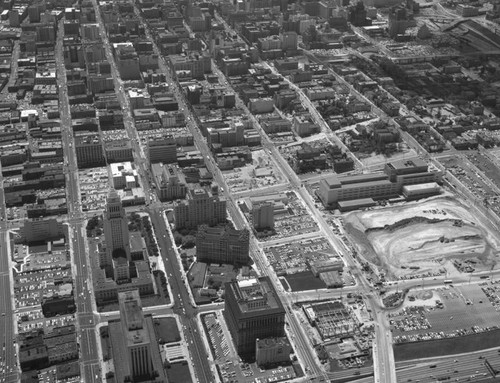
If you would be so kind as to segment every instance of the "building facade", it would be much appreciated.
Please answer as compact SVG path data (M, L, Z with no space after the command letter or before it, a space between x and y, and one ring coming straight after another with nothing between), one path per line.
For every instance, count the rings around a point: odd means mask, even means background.
M384 169L384 173L364 174L341 177L333 175L321 180L318 192L318 196L325 206L331 206L336 204L341 201L345 201L369 198L378 199L385 199L394 197L402 193L403 187L407 185L413 185L429 183L442 183L442 172L436 169L430 169L424 160L416 159L411 160L405 160L395 161L387 163Z
M256 341L256 365L265 367L289 362L292 349L290 343L286 337L282 337L280 338L269 338Z
M197 260L200 262L246 265L250 263L249 251L249 233L247 229L237 230L228 226L224 227L209 227L205 224L198 227L196 239Z
M183 201L177 204L174 208L174 217L176 228L195 228L199 225L203 224L214 225L226 222L226 200L203 189L190 189L186 195L187 201Z
M148 159L151 164L160 162L166 164L175 163L177 160L177 145L176 140L172 137L166 137L162 139L150 139L147 144L148 152Z
M106 203L106 209L104 213L104 218L103 229L105 238L107 258L109 259L119 257L124 257L128 260L130 260L130 251L128 225L126 214L116 190L112 189L108 195Z
M103 146L98 134L91 134L85 133L85 135L77 135L75 138L75 148L77 159L77 163L79 168L93 167L104 166L106 162L104 154Z
M161 163L151 164L153 179L155 183L158 197L162 201L170 201L183 198L185 197L188 189L184 174L178 170L178 168L172 165L165 165Z
M270 202L265 202L258 204L254 204L252 207L252 217L253 227L257 230L270 229L274 229L274 203Z
M256 350L256 343L257 339L273 338L285 336L284 325L285 327L285 310L269 277L259 277L261 278L229 282L225 286L225 304L224 315L235 346L240 357L252 360L255 358Z
M168 382L161 360L161 356L158 343L154 330L154 325L151 316L144 316L140 296L137 290L119 293L118 301L119 299L120 320L110 321L108 326L109 330L109 335L115 368L115 380L121 382L126 381L135 382L139 381L150 382Z

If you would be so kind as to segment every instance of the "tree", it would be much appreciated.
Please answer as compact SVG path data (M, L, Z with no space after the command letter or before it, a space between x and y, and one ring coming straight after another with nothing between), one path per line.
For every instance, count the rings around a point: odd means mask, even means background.
M95 216L90 219L89 220L86 227L86 230L89 231L95 230L96 228L100 226L100 218L99 216Z
M180 233L176 232L174 234L174 240L176 245L179 246L182 244L183 237Z
M184 247L185 248L192 248L194 247L196 242L196 238L194 236L190 235L185 235L182 240L182 244Z

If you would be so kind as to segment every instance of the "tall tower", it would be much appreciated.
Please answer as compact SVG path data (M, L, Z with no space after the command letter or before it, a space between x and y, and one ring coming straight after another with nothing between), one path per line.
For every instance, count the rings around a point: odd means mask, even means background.
M252 359L255 355L257 339L273 338L285 336L285 310L276 291L273 286L271 281L268 276L256 279L252 279L228 282L225 285L225 304L224 315L230 332L237 351L240 357L244 359Z
M144 320L141 301L138 290L131 290L133 291L121 292L118 295L119 299L120 315L123 335L126 339L126 345L128 353L128 357L129 367L131 371L132 379L137 378L150 378L153 371L151 339L150 334Z
M258 230L263 229L274 229L274 204L269 202L263 202L265 203L255 204L252 208L252 219L254 228Z
M127 219L125 211L122 205L121 200L115 189L112 189L109 193L107 199L103 226L106 245L106 251L108 260L114 258L123 257L130 261L131 260L130 253L129 236Z

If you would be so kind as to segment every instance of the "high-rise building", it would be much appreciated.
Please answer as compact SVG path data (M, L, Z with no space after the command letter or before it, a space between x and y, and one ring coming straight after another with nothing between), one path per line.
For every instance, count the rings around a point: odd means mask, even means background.
M259 204L254 204L252 207L252 216L253 226L256 230L269 229L274 229L274 203L270 202L264 202Z
M92 262L94 289L97 305L109 302L116 302L119 293L132 290L137 290L141 296L147 296L155 293L149 264L144 255L141 244L134 240L128 230L128 221L120 197L113 188L107 198L103 227L105 243L98 246L98 252L99 262Z
M184 198L188 189L185 176L176 166L170 165L163 165L163 163L156 163L151 165L151 170L156 188L157 194L161 202L162 201L170 201L182 198Z
M174 208L174 217L176 228L196 228L197 226L203 224L214 225L226 222L226 200L203 189L189 189L186 196L187 201L183 201L177 204Z
M118 295L122 332L127 341L127 351L129 362L131 368L132 378L150 375L152 371L151 354L151 340L148 331L144 327L144 319L142 309L141 301L137 290L121 293Z
M355 5L350 7L349 10L348 17L348 21L354 25L355 26L366 26L371 25L371 20L367 18L367 12L363 2L359 1Z
M103 149L102 142L98 134L95 134L87 132L83 132L75 134L75 147L77 159L77 164L80 169L90 167L104 166L106 162Z
M134 382L140 381L155 382L168 382L163 368L157 338L154 331L154 325L151 316L144 316L140 297L137 289L132 291L120 292L118 296L120 313L120 320L109 321L109 334L115 367L115 380L121 382L127 381Z
M209 227L205 224L198 227L196 239L197 260L201 262L246 265L250 262L249 251L249 233L247 229L237 230L228 226L224 227Z
M284 50L296 50L297 48L298 40L298 36L296 32L292 31L287 31L289 32L283 32L281 36L282 48Z
M121 78L124 80L137 80L141 78L140 71L139 62L139 58L137 53L134 48L132 43L127 42L125 43L117 43L113 44L115 54L115 58Z
M407 9L401 6L399 7L393 7L390 12L389 17L388 29L389 35L392 38L396 37L399 34L405 34L405 32L408 27L408 18Z
M236 281L226 283L225 288L225 306L224 315L238 353L242 358L251 359L255 358L256 348L256 340L260 339L281 337L285 336L284 326L285 324L285 310L269 277L259 277L261 278Z
M177 144L175 140L172 136L168 136L161 139L149 139L147 145L148 151L148 159L151 164L161 162L165 164L173 163L177 161Z
M116 190L112 189L108 195L106 203L106 209L104 215L104 222L103 227L106 245L106 251L108 259L121 257L130 260L130 251L128 225L126 214L119 196Z

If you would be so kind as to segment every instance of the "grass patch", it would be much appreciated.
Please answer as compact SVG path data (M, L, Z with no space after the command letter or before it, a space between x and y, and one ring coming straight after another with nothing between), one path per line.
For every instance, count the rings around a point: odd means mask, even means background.
M322 289L326 288L326 284L319 278L315 277L310 271L306 271L284 276L290 287L292 291L300 291L311 290Z
M395 361L403 361L431 357L467 353L500 346L500 329L482 333L446 339L407 343L393 345Z
M176 320L173 318L154 318L154 328L160 344L175 342L177 342L181 340L180 334L178 329Z
M207 264L198 262L195 262L191 268L188 273L188 280L192 288L198 288L203 287L206 273L207 269Z
M192 383L192 380L187 362L176 363L172 364L166 368L167 377L169 383Z

